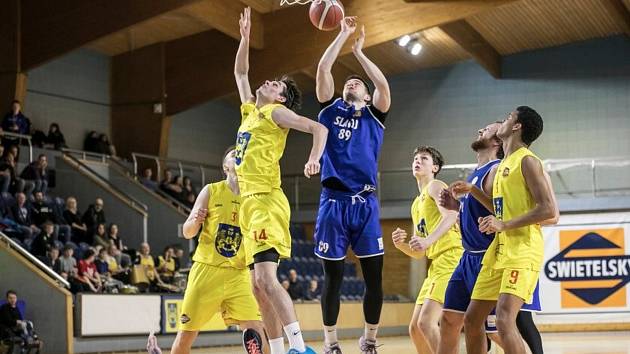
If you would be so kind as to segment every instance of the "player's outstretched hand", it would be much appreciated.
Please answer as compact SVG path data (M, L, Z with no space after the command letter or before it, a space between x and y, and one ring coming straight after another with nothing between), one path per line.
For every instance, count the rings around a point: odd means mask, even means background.
M430 245L430 243L425 239L427 238L422 238L418 236L414 236L410 239L409 244L410 248L414 251L426 251Z
M460 195L466 194L471 192L473 185L470 183L463 181L456 181L449 186L449 190L451 191L452 197L457 199Z
M309 160L305 165L304 171L304 175L308 178L319 173L320 171L320 165L319 161L315 160Z
M497 232L503 231L505 228L505 224L501 221L497 219L494 215L490 215L485 217L478 219L480 232L490 234Z
M197 210L194 215L194 222L199 225L203 224L208 214L208 210L204 208Z
M357 24L357 17L355 16L347 16L346 18L345 16L341 22L341 32L348 33L346 34L351 34L355 32Z
M407 235L406 231L400 228L395 228L397 229L392 232L392 239L395 246L397 247L400 245L405 243L407 236Z
M364 45L365 37L365 26L362 26L359 35L355 41L352 47L352 50L355 55L361 53Z
M243 13L240 14L239 25L240 29L240 33L243 38L249 38L250 34L251 24L251 11L250 7L246 7L243 12Z
M452 192L447 189L442 189L440 193L439 201L439 205L447 210L458 211L460 206L460 202L452 196Z

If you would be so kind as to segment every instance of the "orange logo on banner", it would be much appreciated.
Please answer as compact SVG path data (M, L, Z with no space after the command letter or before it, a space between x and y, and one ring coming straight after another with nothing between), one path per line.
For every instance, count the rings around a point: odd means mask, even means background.
M624 228L614 228L612 229L577 230L564 230L559 232L560 253L549 260L545 266L545 272L550 281L561 281L561 308L583 308L622 307L626 306L626 285L630 280L630 256L625 254Z

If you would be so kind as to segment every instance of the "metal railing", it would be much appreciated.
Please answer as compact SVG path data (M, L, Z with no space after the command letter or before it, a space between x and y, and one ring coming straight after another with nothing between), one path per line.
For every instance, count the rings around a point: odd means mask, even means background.
M187 176L200 187L204 186L207 182L207 181L215 179L221 176L222 166L203 164L196 162L168 158L132 152L133 171L135 175L140 175L138 168L140 159L144 159L152 161L156 166L156 179L158 182L161 178L161 172L169 168L175 168L180 176Z
M0 131L0 136L5 137L10 137L14 138L23 139L27 141L29 149L29 163L33 161L33 151L32 140L32 136L2 131ZM19 143L16 145L20 145Z
M617 157L568 159L550 159L542 161L546 170L550 174L556 195L560 198L586 198L620 196L630 195L630 156ZM383 170L378 173L378 182L377 195L381 204L393 203L410 200L417 191L417 187L410 168ZM310 208L317 208L321 189L319 176L308 179L300 174L289 174L282 177L283 189L295 210ZM444 165L438 176L442 180L448 183L463 179L478 165L475 164Z
M66 288L70 290L70 283L33 255L16 242L6 235L0 231L0 241L4 242L7 246L15 250L41 270L54 279L57 283Z

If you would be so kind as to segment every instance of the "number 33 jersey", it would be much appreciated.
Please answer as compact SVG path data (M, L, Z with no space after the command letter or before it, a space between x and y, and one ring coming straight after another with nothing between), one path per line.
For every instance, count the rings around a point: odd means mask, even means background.
M379 111L369 104L359 110L355 109L353 105L346 103L341 97L323 104L317 120L329 130L327 142L321 163L321 181L324 186L336 189L335 186L341 186L349 191L357 193L364 190L366 186L376 187L377 181L378 160L383 139L384 129L383 122L388 114Z

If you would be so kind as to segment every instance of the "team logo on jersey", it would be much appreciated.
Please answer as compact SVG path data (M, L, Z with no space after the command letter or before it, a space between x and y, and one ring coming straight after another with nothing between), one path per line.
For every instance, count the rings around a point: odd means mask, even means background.
M234 257L237 253L240 247L242 239L241 229L237 226L220 223L217 232L215 240L215 248L218 253L224 257L229 258Z
M183 324L185 324L191 321L190 317L185 314L182 314L180 318L180 322Z
M503 178L504 177L507 177L509 175L510 171L508 167L505 167L502 173Z
M240 165L242 161L249 142L251 138L251 133L247 132L238 132L237 139L236 138L235 157L235 161L236 165Z
M425 218L421 219L417 226L417 234L418 236L426 238L428 235Z
M621 307L626 306L626 285L630 280L630 255L625 253L624 228L611 228L613 229L590 230L565 230L559 232L560 252L545 264L544 271L549 280L561 283L561 307L566 308Z

